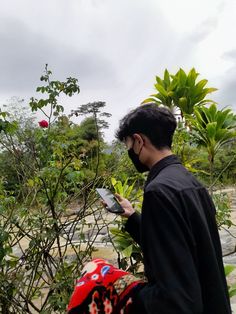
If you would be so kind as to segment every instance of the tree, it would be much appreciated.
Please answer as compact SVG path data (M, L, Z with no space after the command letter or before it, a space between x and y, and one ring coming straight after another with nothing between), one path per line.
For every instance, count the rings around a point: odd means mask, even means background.
M79 126L79 135L81 139L88 141L97 140L97 131L95 122L93 117L88 117L82 121Z
M224 145L234 140L235 140L236 134L235 128L236 126L236 116L231 109L227 109L217 110L216 104L213 104L209 107L200 106L194 108L194 115L192 116L189 115L188 118L191 124L192 130L194 133L196 143L201 146L205 147L208 153L208 158L210 167L211 187L211 192L212 194L213 175L213 171L215 156Z
M148 103L153 102L158 105L162 105L167 107L174 113L176 107L180 110L182 117L186 114L193 114L194 106L198 105L197 106L213 102L210 100L205 100L205 98L208 94L217 90L216 88L207 88L205 87L208 81L204 79L197 82L197 78L199 75L193 67L188 74L184 72L184 70L180 68L178 72L174 75L170 75L167 69L165 70L163 79L162 79L156 75L156 82L154 86L157 91L157 93L146 99L141 103Z
M84 136L89 135L89 128L88 127L89 125L91 134L94 138L94 130L92 125L91 124L91 123L93 119L96 131L97 149L97 157L95 173L95 178L96 178L98 174L98 170L100 162L101 149L102 135L102 129L107 128L108 128L108 122L103 119L103 117L107 117L107 118L111 116L111 114L106 112L101 111L101 109L105 107L105 102L99 101L91 103L90 103L79 106L77 110L72 110L70 117L71 116L89 115L93 117L91 121L91 119L83 122L85 123L81 126L85 126L85 131Z

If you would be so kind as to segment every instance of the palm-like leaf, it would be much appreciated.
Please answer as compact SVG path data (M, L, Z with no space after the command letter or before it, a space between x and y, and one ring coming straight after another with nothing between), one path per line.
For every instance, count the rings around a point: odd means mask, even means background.
M209 159L213 161L216 154L221 147L230 141L236 138L236 133L235 129L236 125L236 116L231 109L227 109L217 110L216 104L212 104L209 108L201 106L194 108L194 116L188 116L193 131L195 131L196 136L195 138L199 145L205 146L207 150L209 155Z
M206 79L201 80L197 83L196 81L199 75L193 67L187 75L182 68L174 75L169 74L168 70L165 70L163 79L157 76L156 77L156 83L154 86L158 93L155 94L148 98L143 101L143 103L148 103L153 102L158 105L162 105L168 107L172 111L174 111L174 107L179 108L182 114L192 114L195 106L213 102L210 100L205 100L205 98L209 93L214 92L217 88L207 88L205 87L208 82Z

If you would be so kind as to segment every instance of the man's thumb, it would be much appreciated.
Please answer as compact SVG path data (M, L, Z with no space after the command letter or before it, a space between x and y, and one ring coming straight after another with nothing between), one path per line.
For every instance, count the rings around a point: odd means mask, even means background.
M123 199L123 197L117 193L115 193L116 200L117 199L120 203Z

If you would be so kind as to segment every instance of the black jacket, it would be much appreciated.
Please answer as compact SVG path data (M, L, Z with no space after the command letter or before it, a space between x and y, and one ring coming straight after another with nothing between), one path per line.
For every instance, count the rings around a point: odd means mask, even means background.
M172 155L163 159L153 166L148 176L144 191L144 198L141 215L136 213L129 217L125 228L141 246L144 257L145 272L149 283L139 292L139 297L145 309L146 313L151 314L224 314L231 313L226 281L223 267L221 246L215 218L215 207L207 191L181 164L176 156Z

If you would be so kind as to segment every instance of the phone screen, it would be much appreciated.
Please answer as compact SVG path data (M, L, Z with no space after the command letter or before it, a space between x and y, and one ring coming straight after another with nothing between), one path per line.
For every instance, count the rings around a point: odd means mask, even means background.
M118 202L115 197L114 194L112 194L110 190L103 188L97 188L96 190L97 192L107 205L107 208L110 212L115 213L123 213L124 211L124 210Z

